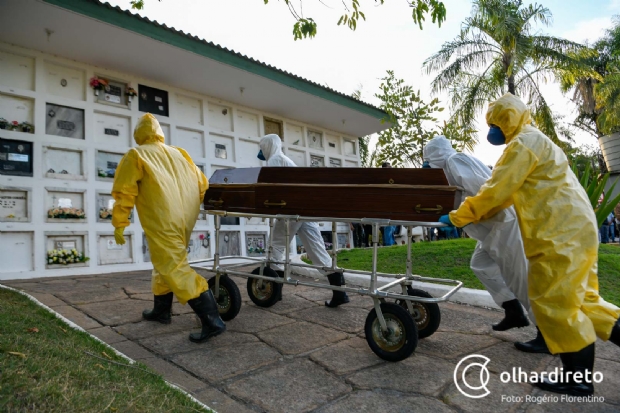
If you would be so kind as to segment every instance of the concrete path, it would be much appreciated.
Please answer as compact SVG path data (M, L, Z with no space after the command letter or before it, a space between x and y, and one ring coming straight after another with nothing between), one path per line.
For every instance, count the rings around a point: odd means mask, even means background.
M420 341L414 355L399 363L384 362L372 353L364 337L363 326L373 301L367 297L351 296L351 304L335 309L324 308L323 302L332 292L304 287L285 286L283 300L267 310L257 307L248 298L245 279L235 278L244 301L240 314L227 323L228 331L204 344L189 343L188 332L197 329L196 319L189 307L174 303L172 325L141 321L141 311L153 306L149 271L102 275L11 281L1 283L23 290L128 356L157 370L169 381L178 385L215 410L222 413L269 412L526 412L620 412L620 347L598 341L595 370L603 373L604 381L596 386L596 400L587 402L563 401L560 396L542 392L528 384L503 383L500 374L518 367L527 372L549 370L561 365L558 356L521 354L513 346L512 341L534 338L534 327L501 333L494 333L489 326L503 317L498 311L450 303L440 304L442 321L438 331L430 337ZM462 358L471 354L480 354L489 358L488 396L476 399L466 397L456 388L453 377L455 367ZM473 387L479 384L478 373L472 368L468 377Z

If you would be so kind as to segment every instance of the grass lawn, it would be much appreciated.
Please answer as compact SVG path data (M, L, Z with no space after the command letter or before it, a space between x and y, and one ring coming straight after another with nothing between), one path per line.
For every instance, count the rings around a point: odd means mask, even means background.
M483 285L475 276L469 267L469 263L477 241L470 239L456 239L456 240L416 243L412 245L413 273L424 276L461 280L466 288L484 289ZM599 251L599 268L598 272L601 296L606 300L620 306L620 247L611 245L601 245ZM378 271L386 273L404 273L406 268L406 246L379 247L378 254ZM338 254L338 265L345 268L370 271L372 267L372 249L351 249Z
M73 329L44 309L38 306L21 294L0 288L0 412L119 412L211 412L194 402L181 392L168 386L160 376L155 374L146 366L136 363L132 365L141 369L128 367L128 362L85 333ZM95 358L84 352L89 352L105 360ZM114 361L123 365L109 362Z

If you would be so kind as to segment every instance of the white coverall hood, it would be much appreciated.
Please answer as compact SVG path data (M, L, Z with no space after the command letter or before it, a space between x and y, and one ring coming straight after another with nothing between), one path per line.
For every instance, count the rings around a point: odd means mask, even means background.
M284 155L282 151L282 142L279 136L275 134L268 134L262 138L259 144L259 147L263 154L267 162L267 166L296 166L296 164L289 158Z
M451 156L457 153L457 152L452 146L449 140L444 135L438 135L429 141L423 150L423 157L424 161L428 161L430 166L433 168L445 168L446 160Z

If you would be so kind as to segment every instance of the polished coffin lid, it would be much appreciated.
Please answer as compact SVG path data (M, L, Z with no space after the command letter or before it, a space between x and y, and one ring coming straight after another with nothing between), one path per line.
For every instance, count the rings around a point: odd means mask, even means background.
M459 206L461 195L457 188L449 185L442 169L385 168L345 168L264 167L260 168L243 168L216 170L209 180L209 187L204 199L205 210L222 210L232 212L267 214L282 214L323 217L346 218L375 218L400 220L436 222L440 216Z

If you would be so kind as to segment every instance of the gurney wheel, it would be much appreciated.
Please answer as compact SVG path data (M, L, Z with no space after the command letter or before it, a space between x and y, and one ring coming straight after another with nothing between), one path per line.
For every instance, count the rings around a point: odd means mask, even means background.
M368 344L373 352L381 358L387 361L400 361L410 356L414 351L417 346L418 338L416 324L408 312L398 305L393 303L381 303L380 308L389 330L386 335L383 332L375 309L372 309L368 315L365 324L365 334Z
M421 339L431 336L439 327L441 319L441 315L439 305L435 303L425 303L412 301L413 312L411 315L416 323L418 330L418 338ZM433 298L431 294L423 290L411 288L409 285L407 289L409 296L414 296L426 298ZM396 300L396 303L408 311L406 300Z
M234 319L238 314L240 310L242 301L239 289L235 282L226 275L221 275L219 282L219 295L217 299L217 303L221 319L227 321ZM210 289L215 287L215 276L208 280L208 284Z
M247 291L249 296L253 303L260 307L270 307L277 303L281 297L282 284L253 278L248 278L247 285ZM276 278L278 277L277 271L265 266L263 274L265 276ZM260 266L252 271L252 274L258 275L260 272Z

